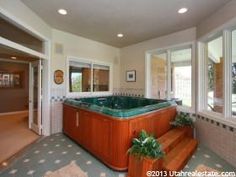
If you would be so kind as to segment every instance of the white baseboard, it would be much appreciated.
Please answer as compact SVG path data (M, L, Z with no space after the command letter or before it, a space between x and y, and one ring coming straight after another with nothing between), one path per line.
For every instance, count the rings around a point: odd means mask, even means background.
M0 113L0 116L9 115L20 114L25 113L29 113L29 111L27 110L23 110L25 111L18 111L12 112Z

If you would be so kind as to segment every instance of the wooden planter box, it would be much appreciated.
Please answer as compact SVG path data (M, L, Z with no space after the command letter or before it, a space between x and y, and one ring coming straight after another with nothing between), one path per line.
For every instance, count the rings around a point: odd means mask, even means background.
M146 171L161 171L163 166L163 159L155 159L145 158L141 158L131 155L129 157L128 173L127 177L147 177L146 173L148 172Z

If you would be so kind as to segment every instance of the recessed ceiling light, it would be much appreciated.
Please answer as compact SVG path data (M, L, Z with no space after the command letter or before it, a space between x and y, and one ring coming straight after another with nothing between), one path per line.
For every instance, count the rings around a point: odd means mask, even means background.
M59 8L58 13L62 15L66 15L67 13L68 12L64 9L60 9Z
M124 35L122 33L120 33L116 35L118 36L116 37L122 38Z
M186 8L180 8L178 11L178 13L182 14L187 12L189 10Z
M14 56L12 56L11 59L16 59L16 57Z

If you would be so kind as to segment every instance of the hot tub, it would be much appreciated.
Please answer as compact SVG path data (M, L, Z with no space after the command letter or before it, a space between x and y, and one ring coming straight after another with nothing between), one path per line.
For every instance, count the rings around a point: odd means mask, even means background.
M132 138L137 136L139 132L143 129L157 137L161 136L171 128L169 122L173 120L176 114L176 105L174 102L163 100L159 100L133 97L119 96L110 96L106 97L99 97L75 99L66 99L63 106L63 132L66 134L113 169L118 170L126 170L128 166L128 162L127 151L131 144Z
M146 113L151 111L156 110L170 106L174 104L174 102L163 100L150 99L134 97L122 96L109 96L107 97L95 97L89 98L73 99L69 99L65 100L65 104L68 104L76 106L93 111L104 114L109 115L115 118L131 118L140 114Z

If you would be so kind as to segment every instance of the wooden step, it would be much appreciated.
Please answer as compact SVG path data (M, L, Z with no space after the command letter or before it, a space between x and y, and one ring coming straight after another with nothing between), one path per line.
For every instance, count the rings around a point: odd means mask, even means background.
M188 137L185 137L181 142L177 144L173 150L172 150L165 156L164 161L164 170L169 171L178 171L182 170L189 160L196 149L198 144L196 140Z
M186 131L185 129L181 129L175 128L169 131L158 139L158 142L160 142L162 146L162 148L167 155L168 153L168 152L172 150L185 136Z

